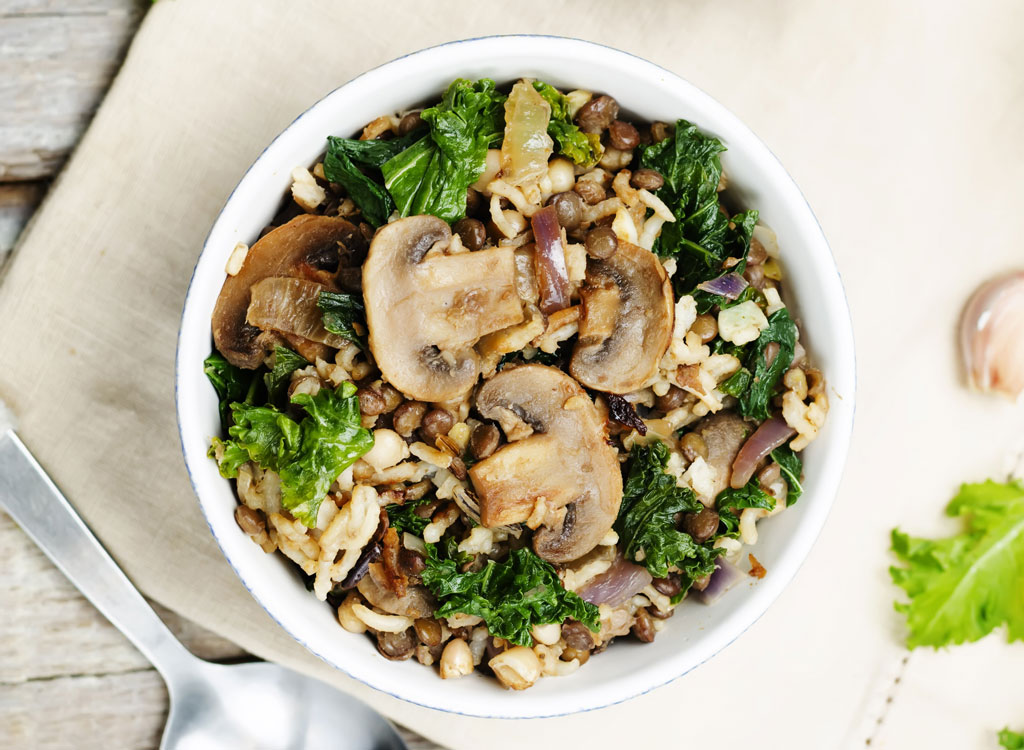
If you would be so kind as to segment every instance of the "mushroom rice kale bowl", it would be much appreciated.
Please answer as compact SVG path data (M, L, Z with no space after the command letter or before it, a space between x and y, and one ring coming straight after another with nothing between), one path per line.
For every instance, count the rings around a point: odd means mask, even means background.
M814 368L783 298L783 271L775 236L751 207L735 205L719 160L724 145L689 122L632 122L621 118L614 97L578 90L564 93L540 81L521 80L503 88L486 79L454 81L433 107L377 117L355 138L328 137L326 153L315 165L294 169L291 194L252 246L237 245L211 319L215 349L204 368L220 399L223 431L209 449L223 476L236 481L238 527L268 553L278 551L297 564L312 594L336 610L341 629L373 638L382 657L417 660L450 680L480 669L513 690L575 671L621 636L651 643L670 622L679 607L710 605L737 581L766 571L745 548L757 543L756 522L792 506L801 495L802 451L816 436L829 410L822 374Z

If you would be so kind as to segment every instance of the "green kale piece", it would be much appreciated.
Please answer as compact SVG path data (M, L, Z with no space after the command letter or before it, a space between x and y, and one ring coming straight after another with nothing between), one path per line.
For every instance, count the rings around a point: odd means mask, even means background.
M466 212L466 191L478 178L485 168L487 150L500 144L504 135L504 109L505 95L496 91L494 81L484 78L475 83L459 78L449 86L439 104L422 111L421 116L430 128L429 133L384 163L381 167L386 187L402 216L431 214L451 223L464 217Z
M584 133L572 122L567 97L549 84L534 80L533 87L546 100L552 109L547 131L557 145L557 151L585 169L594 166L600 159L604 151L600 141L600 135Z
M499 562L490 559L479 572L460 572L458 561L450 557L443 560L435 545L427 544L426 567L422 574L423 582L438 599L440 604L434 615L444 617L458 613L482 617L492 636L505 639L517 645L530 647L534 645L531 628L535 625L563 622L568 619L578 620L596 633L599 629L599 609L563 587L552 565L539 557L527 548L514 549L506 560Z
M713 571L713 561L721 552L708 545L698 544L691 535L676 528L676 516L681 513L697 513L704 507L690 489L677 486L675 478L665 472L669 456L668 448L660 440L647 445L635 444L630 453L622 503L614 528L618 534L625 559L640 563L656 578L666 577L673 566L684 572L688 578L684 585Z
M964 484L946 509L946 515L963 520L963 532L953 536L935 540L910 536L896 529L892 531L892 549L902 565L890 567L891 579L907 594L909 601L896 604L896 609L907 616L908 647L930 646L934 648L978 640L1002 625L1006 625L1008 641L1024 639L1024 485L1018 481L999 483L989 480L981 483Z

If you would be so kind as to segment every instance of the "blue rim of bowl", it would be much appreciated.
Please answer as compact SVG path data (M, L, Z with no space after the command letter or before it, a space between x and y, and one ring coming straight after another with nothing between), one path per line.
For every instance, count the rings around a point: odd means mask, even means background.
M760 620L802 568L828 520L844 476L856 417L857 399L857 364L852 315L841 273L825 233L815 213L797 183L776 155L756 133L726 107L705 91L676 73L633 53L606 45L578 38L539 34L509 34L474 37L451 41L413 51L372 67L332 89L296 117L263 149L246 170L224 202L204 240L190 279L183 304L176 345L174 391L179 443L187 474L205 521L224 558L247 591L272 620L294 640L323 662L361 684L398 700L431 710L482 719L523 720L544 719L591 712L617 705L642 696L676 681L706 663L726 649ZM669 77L685 84L712 102L750 134L785 174L802 200L818 231L831 260L841 291L850 336L853 373L852 386L852 402L849 430L845 438L845 450L837 472L836 488L807 549L786 580L756 616L721 647L676 675L650 686L619 698L591 706L551 713L526 716L490 715L460 711L454 708L436 706L394 693L350 672L321 653L283 624L250 586L227 552L210 519L187 457L182 427L179 385L181 378L181 341L184 329L184 317L189 305L200 260L206 252L211 236L226 208L251 171L282 136L322 102L353 82L375 71L411 57L435 50L495 39L521 39L579 43L630 57L661 71Z

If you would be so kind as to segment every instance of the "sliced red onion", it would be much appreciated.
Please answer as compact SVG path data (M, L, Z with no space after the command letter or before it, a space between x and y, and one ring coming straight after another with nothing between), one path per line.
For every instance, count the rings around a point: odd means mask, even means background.
M369 565L380 558L382 550L382 545L378 542L374 542L365 547L353 567L340 584L341 590L348 590L354 588L362 579L367 573L369 569Z
M796 434L795 430L788 425L780 416L775 416L761 424L742 446L732 465L731 486L737 489L744 487L750 479L754 472L758 463L774 450L785 443Z
M708 585L701 591L693 590L691 594L703 604L712 604L722 597L727 591L746 577L745 573L736 566L719 557L715 562L716 568L711 575Z
M608 570L587 582L577 593L582 598L589 603L616 606L625 602L645 588L653 580L651 574L644 568L619 557Z
M715 295L721 296L731 300L738 298L749 284L742 276L736 273L728 273L704 282L697 286L697 288Z
M535 212L531 219L531 224L534 235L536 250L534 254L536 272L539 290L539 306L545 316L569 306L571 293L565 258L565 251L555 206L548 206Z

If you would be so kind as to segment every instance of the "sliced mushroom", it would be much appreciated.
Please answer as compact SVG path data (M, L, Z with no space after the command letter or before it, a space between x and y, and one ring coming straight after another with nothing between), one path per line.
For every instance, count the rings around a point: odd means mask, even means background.
M750 426L738 415L732 412L723 411L704 417L692 430L703 439L707 449L706 461L715 471L714 490L711 497L715 498L730 485L733 463L751 431Z
M238 274L227 277L218 298L212 318L212 327L215 345L230 363L243 368L254 369L262 363L266 352L280 339L274 334L265 333L246 321L253 286L269 277L290 277L307 279L334 288L334 276L339 266L339 251L362 240L358 228L344 219L313 215L302 215L269 232L251 247Z
M606 259L588 258L585 284L581 287L582 313L579 325L579 337L570 366L571 374L586 387L611 393L623 394L639 389L654 373L669 344L673 325L674 303L670 282L662 264L651 251L620 240L618 251Z
M476 406L482 416L508 426L520 425L532 429L527 438L507 444L471 468L469 474L480 501L482 524L489 527L524 522L531 516L542 497L549 511L547 519L559 519L550 526L538 528L533 537L534 550L544 559L559 563L575 560L593 549L614 523L621 502L622 480L615 449L608 445L605 424L593 402L574 380L556 368L539 365L525 365L504 370L485 383L477 395Z
M489 528L525 522L533 512L538 498L543 497L550 508L561 508L577 499L578 490L572 477L560 477L566 472L559 453L561 447L560 438L549 434L534 434L532 429L526 427L526 438L514 439L518 432L512 431L512 441L488 458L472 467L469 472L480 501L482 523Z
M442 402L461 397L475 385L480 369L480 359L473 347L482 336L523 320L523 312L515 287L514 250L507 246L448 256L438 250L447 246L452 237L450 228L443 220L430 216L412 216L383 226L374 237L362 272L370 347L385 379L410 398L427 402Z

